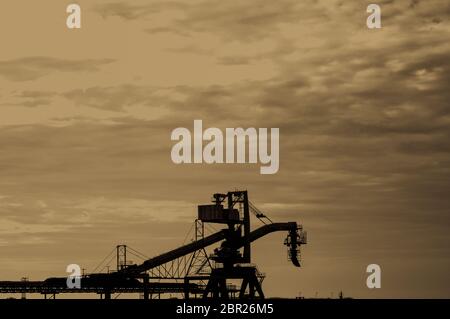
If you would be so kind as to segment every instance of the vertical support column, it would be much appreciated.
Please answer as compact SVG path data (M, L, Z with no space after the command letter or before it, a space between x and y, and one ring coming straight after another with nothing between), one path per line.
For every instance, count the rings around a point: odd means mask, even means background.
M227 195L227 203L228 207L227 207L230 212L232 210L234 205L233 206L233 201L234 193L232 192L228 192ZM230 230L233 229L233 225L232 224L228 224Z
M116 248L116 257L117 271L121 270L126 267L127 261L127 246L125 245L117 245Z
M249 295L250 299L254 299L255 295L255 289L253 280L251 280L249 284Z
M229 298L228 293L227 286L227 282L225 277L222 278L221 277L218 283L218 287L220 294L220 298L223 299L227 299Z
M244 215L244 235L245 237L249 236L250 232L250 215L249 210L248 195L247 191L243 191L243 195ZM249 241L244 247L244 262L249 263L251 263L251 245Z
M186 300L189 299L189 287L190 281L188 277L185 277L184 280L184 297Z
M246 289L248 284L248 280L247 277L244 277L242 281L241 287L240 290L239 297L240 299L244 298Z
M144 300L148 300L149 298L149 275L146 273L145 273L143 278L144 294L143 296Z
M24 289L21 294L21 299L26 299L26 293ZM25 283L26 282L28 282L28 277L23 277L22 276L21 281Z

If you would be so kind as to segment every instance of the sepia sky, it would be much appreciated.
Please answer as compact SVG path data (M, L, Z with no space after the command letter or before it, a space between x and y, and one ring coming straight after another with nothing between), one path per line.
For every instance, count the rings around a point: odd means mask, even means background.
M296 221L305 225L309 242L302 251L303 269L295 268L288 262L283 233L269 235L253 244L253 260L267 276L263 286L268 296L291 297L302 296L336 297L341 289L345 295L362 298L450 298L449 278L450 260L450 3L445 0L352 1L346 0L224 0L134 0L80 0L83 28L70 31L66 26L66 7L71 1L44 0L38 1L1 1L0 11L0 280L18 280L26 274L32 281L65 274L66 265L76 263L91 271L116 244L125 243L151 257L182 244L196 216L196 205L208 203L213 193L247 188L251 201L275 221ZM172 130L178 127L193 129L193 119L202 119L204 127L280 128L280 171L273 175L259 175L259 164L175 165L170 158ZM372 31L366 27L366 6L373 1L382 7L382 29ZM366 287L366 266L376 262L382 269L382 289L370 290Z

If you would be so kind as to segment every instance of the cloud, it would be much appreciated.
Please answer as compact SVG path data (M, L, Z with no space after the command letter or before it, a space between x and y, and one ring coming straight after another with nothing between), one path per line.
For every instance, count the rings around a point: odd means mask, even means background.
M154 2L151 4L130 4L129 2L125 2L112 2L108 3L98 4L94 6L94 10L104 18L115 16L119 17L125 20L132 20L139 19L145 17L150 14L158 13L165 10L175 9L179 9L181 10L185 9L188 5L173 1L169 2L166 1L162 2Z
M81 90L81 89L72 90L63 94L66 98L74 101L78 105L88 106L102 109L118 111L123 109L128 106L134 106L142 104L149 105L152 101L152 93L154 89L141 87L133 85L124 85L116 87L93 87Z
M98 71L101 66L103 65L112 63L115 60L109 59L96 59L74 60L69 60L57 58L38 56L0 61L0 75L11 81L16 81L20 82L25 81L32 81L56 72L91 72Z
M210 0L206 1L199 1L155 2L151 4L140 3L132 5L125 2L113 2L95 6L95 11L103 17L117 16L126 20L146 20L151 15L165 15L165 23L146 29L148 33L172 32L178 34L190 35L200 32L216 33L227 38L233 38L243 41L253 40L267 37L276 33L279 25L292 23L307 16L301 13L304 8L315 1L309 1L305 5L293 0L283 0L276 3L270 3L260 0L255 0L250 2ZM309 6L309 10L316 10L314 6ZM326 19L326 13L320 14Z
M134 2L117 2L94 7L101 16L122 18L133 31L129 46L140 44L133 54L137 67L132 70L130 59L123 57L124 68L116 69L106 64L108 79L99 78L91 82L72 80L73 88L56 88L51 91L31 81L19 87L1 87L2 120L18 110L17 121L0 127L0 209L4 233L0 237L0 244L9 257L18 261L26 255L54 260L56 251L67 259L74 257L94 263L118 241L130 241L145 249L149 256L176 246L187 230L196 205L209 202L211 193L241 188L249 190L252 201L275 221L301 221L309 232L310 242L305 250L305 268L297 274L285 263L285 252L281 247L283 234L259 241L255 246L256 262L268 267L267 272L277 276L267 289L275 294L298 294L298 285L306 283L305 294L332 287L349 289L350 295L372 297L355 277L369 262L380 261L394 283L400 276L403 284L384 289L381 296L449 296L448 287L438 281L431 283L429 277L445 276L449 263L448 232L450 203L447 194L450 184L449 46L445 40L449 33L448 11L445 1L381 1L383 18L382 30L368 30L365 26L365 3L345 1L212 2L194 1L173 4ZM202 119L205 127L279 127L281 136L280 172L272 176L259 176L257 165L174 165L170 159L170 132L178 126L192 128L194 119ZM96 71L103 63L77 62L68 67L59 59L39 60L9 60L14 68L0 64L4 76L15 81L39 77L55 72ZM194 66L189 81L178 80L184 74L170 63L175 60ZM168 72L155 72L149 67L155 58ZM396 261L399 257L413 267L407 271ZM153 41L150 48L141 45L151 37ZM159 61L155 47L165 51ZM408 280L414 283L415 291L408 291ZM41 244L25 250L35 240ZM259 72L269 64L271 72Z
M44 91L30 91L26 90L19 93L14 92L8 96L4 96L0 105L7 106L16 106L31 107L31 108L48 105L52 103L54 98L57 94L56 92Z

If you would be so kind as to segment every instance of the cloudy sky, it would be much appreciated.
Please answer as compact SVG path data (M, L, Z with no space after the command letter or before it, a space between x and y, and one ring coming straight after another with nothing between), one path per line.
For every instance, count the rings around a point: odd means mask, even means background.
M327 0L229 1L209 0L133 0L79 0L82 11L82 29L66 29L66 6L71 2L54 0L28 1L1 1L0 16L0 280L16 280L25 275L36 280L63 274L67 265L73 262L92 270L115 245L123 242L151 256L181 245L195 217L197 204L208 203L212 193L247 188L252 201L275 221L299 221L308 232L309 243L303 251L303 268L298 269L289 264L283 244L284 234L274 234L254 243L254 260L267 275L264 288L268 296L336 296L340 290L353 297L450 297L448 282L450 265L450 89L450 3L445 0L380 0L383 28L370 31L366 26L368 1ZM194 119L202 119L204 127L280 127L280 171L273 175L259 175L259 165L174 165L171 160L171 131L177 127L192 128ZM365 284L367 264L378 263L382 270L382 289L370 291Z

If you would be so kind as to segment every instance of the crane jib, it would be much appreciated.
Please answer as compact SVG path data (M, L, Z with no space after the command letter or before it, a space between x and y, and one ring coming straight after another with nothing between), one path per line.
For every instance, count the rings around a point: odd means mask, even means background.
M230 230L224 229L220 231L204 238L155 257L149 259L138 265L131 265L121 271L124 273L141 273L171 261L189 254L225 239ZM270 233L280 231L297 231L298 227L296 222L286 222L284 223L274 223L265 225L253 231L246 237L244 237L236 243L238 245L233 248L240 248L251 242L252 242ZM299 266L298 261L292 260L295 266ZM292 249L296 247L291 247Z

